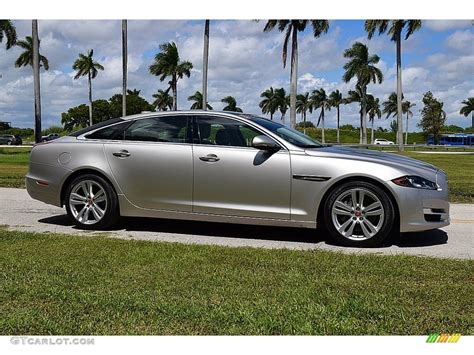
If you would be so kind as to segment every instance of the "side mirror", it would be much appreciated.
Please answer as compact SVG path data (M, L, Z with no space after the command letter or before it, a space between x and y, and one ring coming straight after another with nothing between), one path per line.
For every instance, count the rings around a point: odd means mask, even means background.
M277 143L270 138L264 135L258 135L260 136L255 136L252 141L252 147L256 148L257 149L271 151L277 151L281 148L280 147Z

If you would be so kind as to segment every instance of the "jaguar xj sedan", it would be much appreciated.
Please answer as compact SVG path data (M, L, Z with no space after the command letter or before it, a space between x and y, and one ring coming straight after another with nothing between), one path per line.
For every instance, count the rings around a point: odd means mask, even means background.
M132 216L311 228L322 227L338 244L364 247L380 245L391 233L422 231L449 225L448 187L446 174L432 165L398 155L367 150L326 146L299 132L283 125L257 116L238 113L198 111L178 111L145 114L114 119L80 130L68 136L35 145L32 151L26 182L28 192L32 198L57 206L65 206L67 213L78 227L86 229L106 229L112 227L121 216Z

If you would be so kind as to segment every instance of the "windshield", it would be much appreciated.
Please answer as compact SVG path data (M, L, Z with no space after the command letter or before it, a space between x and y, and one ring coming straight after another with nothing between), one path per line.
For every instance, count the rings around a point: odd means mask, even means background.
M270 120L256 116L252 115L242 115L274 133L286 141L299 147L306 148L315 148L322 147L322 144L318 141L294 129L290 128L286 126Z

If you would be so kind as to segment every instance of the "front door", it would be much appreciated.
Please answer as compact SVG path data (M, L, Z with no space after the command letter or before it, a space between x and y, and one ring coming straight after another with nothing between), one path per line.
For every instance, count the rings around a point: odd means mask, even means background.
M104 149L114 177L127 199L135 205L142 208L188 212L192 212L192 193L193 175L192 146L189 141L188 117L181 115L174 116L162 116L137 120L128 127L118 141L109 141L104 143Z
M196 117L194 128L193 158L194 164L194 188L193 211L203 213L260 218L290 219L290 159L288 151L284 149L272 153L251 147L252 138L263 133L237 119L208 115Z

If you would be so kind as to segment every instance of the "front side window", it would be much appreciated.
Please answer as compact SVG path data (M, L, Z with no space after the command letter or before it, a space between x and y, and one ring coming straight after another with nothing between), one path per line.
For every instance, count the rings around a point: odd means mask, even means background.
M133 141L159 142L182 143L187 143L189 134L188 119L186 116L165 116L161 117L157 117L138 120L134 122L125 130L123 138L124 140Z
M262 135L262 133L255 129L241 122L223 117L211 116L206 117L197 117L194 132L194 142L198 144L203 144L223 146L246 147L252 147L252 141L255 136Z
M306 148L318 148L323 146L320 142L296 130L275 122L258 116L245 114L240 114L243 116L251 120L261 126L267 129L278 136L286 141L299 147Z

